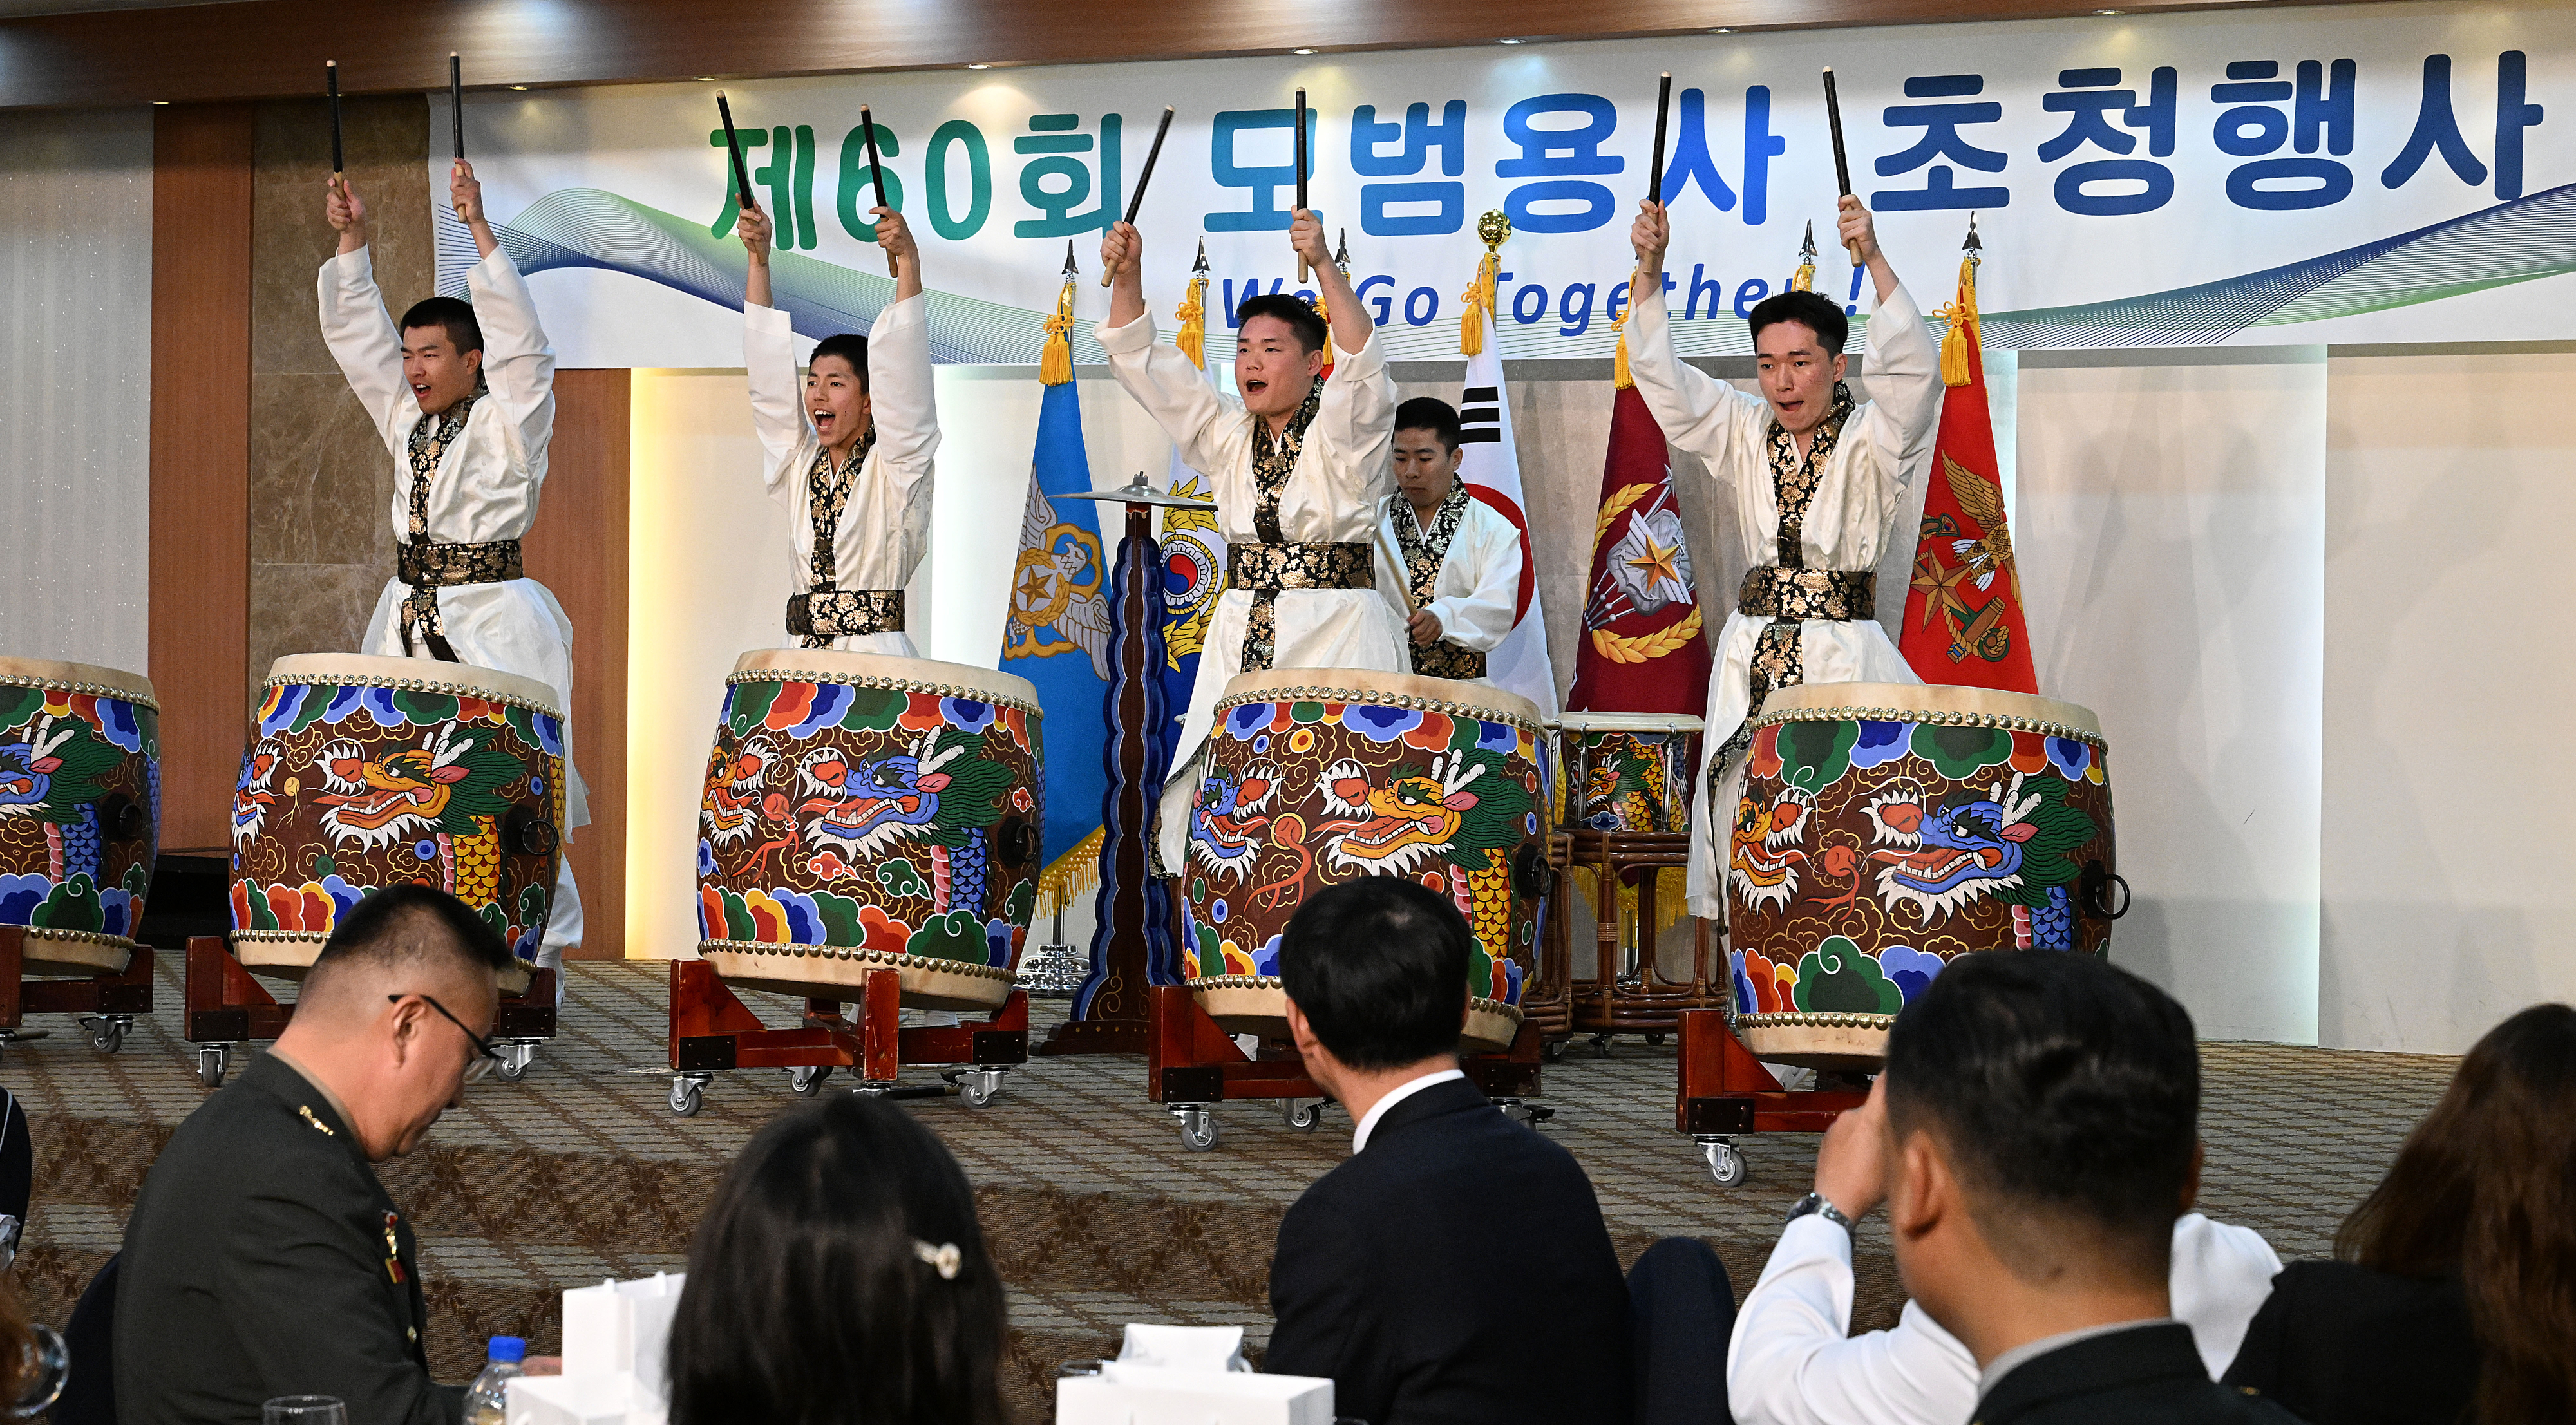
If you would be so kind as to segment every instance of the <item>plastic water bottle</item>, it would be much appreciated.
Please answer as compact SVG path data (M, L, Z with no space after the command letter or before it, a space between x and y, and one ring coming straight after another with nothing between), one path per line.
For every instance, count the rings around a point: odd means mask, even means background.
M490 1337L486 1366L472 1383L465 1398L461 1425L505 1425L507 1381L523 1374L523 1363L526 1351L525 1339L513 1336Z

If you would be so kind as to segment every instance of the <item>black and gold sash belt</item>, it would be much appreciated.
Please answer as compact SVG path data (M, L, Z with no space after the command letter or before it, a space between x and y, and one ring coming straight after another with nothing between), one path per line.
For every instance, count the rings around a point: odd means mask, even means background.
M401 542L397 547L399 581L417 588L500 582L524 578L520 540L506 540L475 544Z
M903 631L905 627L904 590L825 590L794 594L787 602L786 621L788 632L803 637L824 638Z
M1229 543L1227 554L1229 588L1244 589L1257 595L1295 589L1363 590L1375 587L1374 552L1371 542Z
M1758 565L1747 571L1738 590L1738 611L1745 616L1790 620L1866 620L1874 617L1876 572L1785 568L1777 565Z
M1484 678L1488 672L1488 654L1470 650L1444 639L1427 646L1409 644L1413 671L1424 676L1460 680Z

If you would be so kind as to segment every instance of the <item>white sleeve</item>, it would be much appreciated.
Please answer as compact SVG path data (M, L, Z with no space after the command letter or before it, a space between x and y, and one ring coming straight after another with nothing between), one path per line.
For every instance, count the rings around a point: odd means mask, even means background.
M791 319L782 309L754 304L745 306L744 344L747 375L755 429L764 451L764 480L773 494L790 474L785 464L804 441L808 427L798 375Z
M1350 487L1335 492L1341 508L1374 508L1394 493L1391 448L1396 401L1393 384L1375 328L1359 352L1339 352L1330 376L1325 382L1309 437L1319 433L1335 458L1323 463L1333 480L1350 482ZM1314 462L1302 462L1306 469L1322 469Z
M1473 586L1466 594L1435 599L1429 608L1442 622L1442 639L1474 652L1489 652L1511 632L1516 612L1524 555L1518 529L1470 495L1472 532L1463 528L1453 546L1441 580L1463 557L1472 568Z
M336 255L321 266L318 277L318 304L322 337L348 383L390 446L409 433L393 430L409 390L404 380L400 339L372 274L371 250L363 246L354 252Z
M1869 362L1863 382L1881 425L1875 439L1896 454L1896 469L1887 473L1900 489L1927 460L1937 428L1945 390L1939 371L1939 357L1924 320L1906 289L1900 284L1879 305L1868 324Z
M1227 466L1226 452L1213 439L1223 421L1241 416L1242 406L1214 391L1205 373L1175 346L1158 343L1151 315L1145 312L1122 327L1102 323L1095 332L1115 379L1150 415L1177 446L1185 464L1216 479Z
M1853 1292L1850 1236L1844 1229L1815 1215L1788 1224L1761 1277L1740 1308L1727 1355L1728 1402L1738 1425L1958 1425L1976 1406L1977 1369L1968 1351L1909 1301L1896 1329L1846 1336Z
M869 332L868 351L872 421L877 437L873 455L897 489L907 491L932 475L934 454L940 442L926 323L926 297L918 294L884 308Z
M493 396L510 416L526 456L540 472L554 412L552 381L556 363L525 281L506 249L497 247L467 272L468 288L485 343L482 374Z
M1631 374L1637 389L1670 444L1702 457L1715 479L1730 481L1733 467L1729 458L1747 402L1767 411L1767 403L1682 362L1674 351L1664 300L1659 292L1649 300L1631 303L1625 331Z

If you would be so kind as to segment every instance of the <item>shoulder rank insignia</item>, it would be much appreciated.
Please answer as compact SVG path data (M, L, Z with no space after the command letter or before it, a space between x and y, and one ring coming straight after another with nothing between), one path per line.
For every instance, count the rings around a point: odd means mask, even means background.
M297 1111L300 1117L311 1127L327 1136L336 1136L335 1130L325 1123L321 1122L309 1105L300 1105Z
M396 1284L402 1284L406 1279L400 1260L397 1232L399 1218L397 1213L389 1210L383 1213L384 1229L384 1239L388 1254L385 1263L389 1280Z

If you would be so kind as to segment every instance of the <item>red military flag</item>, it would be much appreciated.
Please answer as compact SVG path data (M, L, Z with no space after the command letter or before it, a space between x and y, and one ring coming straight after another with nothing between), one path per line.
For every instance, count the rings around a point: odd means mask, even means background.
M1577 669L1567 704L1569 710L1698 714L1704 709L1711 662L1682 520L1671 484L1667 443L1639 392L1623 381L1616 390Z
M2006 517L1983 369L1975 289L1978 242L1972 227L1960 272L1957 303L1945 313L1952 323L1941 348L1945 393L1899 648L1925 683L1981 686L2036 694L2023 608Z

